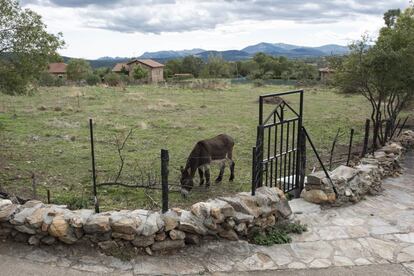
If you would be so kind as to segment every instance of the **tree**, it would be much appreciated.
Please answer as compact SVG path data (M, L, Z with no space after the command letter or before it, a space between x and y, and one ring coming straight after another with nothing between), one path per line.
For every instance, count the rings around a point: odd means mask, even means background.
M118 85L120 81L120 77L117 73L111 72L109 73L105 76L105 82L110 86L116 86Z
M397 16L393 24L386 20L386 26L381 29L378 39L374 45L368 44L369 40L365 37L360 41L354 43L350 46L351 52L346 58L336 64L336 68L335 81L342 91L362 94L371 103L371 118L374 128L374 132L373 147L377 147L379 143L383 144L388 140L389 130L393 128L398 115L401 111L414 97L414 12L413 8L409 8ZM387 127L383 127L383 122L387 122Z
M87 61L83 59L71 59L68 64L66 69L67 71L67 76L69 80L80 82L82 80L86 80L87 77L92 73L92 69L88 61Z
M61 33L54 35L46 32L46 26L42 21L40 16L34 12L28 9L22 10L17 0L0 0L0 91L9 94L21 94L27 92L29 83L39 77L40 73L44 71L50 61L55 59L57 55L56 51L64 45Z
M230 76L230 69L228 64L221 56L215 55L210 55L203 69L202 75L205 77L211 77L215 78L228 77Z
M148 77L148 71L143 68L142 67L138 65L133 68L133 78L136 80L142 80Z
M181 67L180 69L181 73L187 73L192 74L195 78L199 77L204 63L202 59L197 57L191 56L186 56L181 62Z

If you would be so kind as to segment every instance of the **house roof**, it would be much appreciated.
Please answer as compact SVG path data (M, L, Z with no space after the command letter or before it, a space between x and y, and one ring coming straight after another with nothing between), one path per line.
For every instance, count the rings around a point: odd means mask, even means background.
M164 65L156 61L149 59L134 59L127 63L127 64L131 64L132 63L138 62L152 68L155 68L164 67Z
M48 72L50 73L61 74L66 73L66 70L67 64L61 62L59 63L50 63L48 66Z
M114 72L121 72L123 67L128 71L128 68L127 63L117 63L112 70Z
M335 70L327 67L325 68L321 68L320 67L319 72L323 72L330 73L335 72Z

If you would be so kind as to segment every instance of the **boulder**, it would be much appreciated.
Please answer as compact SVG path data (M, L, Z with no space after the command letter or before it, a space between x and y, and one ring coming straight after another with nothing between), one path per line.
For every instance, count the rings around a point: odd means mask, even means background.
M112 232L111 234L112 238L117 239L121 239L125 240L130 241L134 240L135 236L135 234L127 234L116 232Z
M72 244L76 242L77 240L76 236L74 234L72 229L69 224L65 219L63 215L59 215L55 217L54 218L48 230L48 233L52 236L57 238L63 242L67 244Z
M171 230L169 233L169 235L172 241L173 240L184 240L186 236L185 232L178 230Z
M232 229L228 229L230 230L225 230L221 231L218 233L220 237L224 238L229 240L236 241L239 239L237 233Z
M321 190L310 190L308 191L304 189L302 192L301 197L302 197L307 201L313 203L319 204L328 202L328 198L326 194L326 193Z
M191 207L191 212L197 217L203 220L209 217L210 217L210 204L209 204L205 202L200 202L193 204Z
M17 205L13 204L11 204L9 205L3 206L0 210L0 222L3 222L8 221L17 210Z
M109 219L110 225L112 229L112 231L124 234L134 235L137 231L138 227L139 226L141 222L139 218L140 217L129 217L123 214L118 213L112 214Z
M183 210L180 217L180 223L178 229L183 231L186 232L197 234L204 235L207 233L207 229L204 225L202 220L194 215L193 216L192 212L186 211Z
M36 234L36 230L26 225L18 225L14 227L16 230L22 233L24 233L32 235Z
M184 240L174 240L166 239L166 240L158 242L155 242L151 247L152 250L155 251L160 251L177 249L182 248L185 246Z
M161 216L158 212L153 212L145 210L136 210L130 213L133 214L137 214L141 220L141 224L139 226L137 230L137 234L140 234L145 236L149 236L153 235L159 231L164 227L164 222Z
M152 245L155 241L154 236L156 235L151 235L153 236L136 236L134 240L130 242L135 246L138 247L146 247Z
M208 203L210 206L210 215L214 217L212 218L219 219L222 217L226 218L234 216L235 210L234 212L234 208L231 205L224 201L217 199L212 199L214 200L209 200Z
M321 185L324 178L326 178L324 171L318 171L313 173L312 173L307 176L307 180L306 185L310 184L315 185Z
M41 205L42 204L38 204L33 207L26 208L23 206L20 207L19 210L10 221L11 224L16 225L23 225L25 222L27 217L31 216ZM29 206L31 206L30 204Z
M332 172L332 177L342 178L347 180L348 182L358 174L358 170L344 165L342 165L338 167L333 171Z
M83 226L89 218L91 216L95 213L94 212L93 210L86 209L82 209L80 210L76 210L72 212L72 216L69 218L69 223L71 227L77 228L79 229L83 227Z
M37 209L30 215L26 218L26 223L28 223L31 227L36 228L40 228L43 223L43 219L47 211L48 213L50 209L48 208L42 208L44 207Z
M278 214L279 214L284 218L288 218L292 213L292 212L291 208L287 199L281 199L278 203L277 201L276 207Z
M7 199L0 199L0 210L4 207L8 206L13 204L11 200Z
M91 216L90 216L83 226L85 233L92 234L99 233L103 233L107 232L111 230L109 220L110 215L106 214L95 214Z
M254 219L254 216L245 214L240 212L235 212L234 216L234 220L235 219L237 223L245 222L250 223L252 223Z
M164 230L166 231L170 231L178 227L179 218L178 214L174 211L170 210L163 214L162 213L162 218L164 222Z

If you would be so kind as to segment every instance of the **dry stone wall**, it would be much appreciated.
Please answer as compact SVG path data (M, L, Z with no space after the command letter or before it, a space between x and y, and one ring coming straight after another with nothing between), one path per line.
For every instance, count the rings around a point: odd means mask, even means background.
M91 210L69 210L64 206L45 204L39 201L29 201L23 205L14 204L9 200L0 199L0 237L10 237L21 242L27 242L32 245L46 244L51 245L59 241L66 244L72 244L82 242L90 242L98 244L103 251L109 251L121 245L131 246L144 249L148 252L182 248L187 244L196 244L204 237L219 237L230 240L245 238L257 228L263 229L289 217L292 213L289 204L282 191L277 188L262 187L256 190L257 195L253 196L249 193L240 193L234 196L217 198L194 204L190 211L174 208L163 214L157 212L145 210L127 210L99 213L95 213Z
M398 176L401 172L400 160L405 150L414 148L414 131L409 130L402 133L397 140L386 145L373 153L361 159L358 165L353 167L341 166L330 172L331 183L322 170L308 175L304 190L302 192L301 196L307 201L318 204L325 204L340 205L351 202L352 203L360 201L366 195L377 195L383 190L382 185L382 178L393 176ZM336 190L335 194L333 186Z

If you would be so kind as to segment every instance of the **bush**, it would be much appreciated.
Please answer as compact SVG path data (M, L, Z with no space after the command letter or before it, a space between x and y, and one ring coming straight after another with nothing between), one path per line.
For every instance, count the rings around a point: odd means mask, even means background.
M101 81L99 76L95 74L89 74L86 79L86 81L89 86L93 86L97 85Z
M39 85L42 86L55 86L56 78L56 77L46 72L44 72L40 74L39 79Z
M264 80L260 79L255 79L253 82L253 86L256 87L261 87L265 86L265 84Z
M120 78L118 74L112 72L108 74L105 77L105 82L110 86L115 86L119 85L120 81Z
M121 74L120 77L120 81L125 85L129 85L133 82L132 79L128 76L130 75Z
M292 240L289 234L292 233L297 234L301 234L307 231L307 226L303 225L298 222L290 223L282 223L268 228L263 232L255 232L252 238L252 242L259 245L265 245L269 246L275 244L281 244L290 243Z

